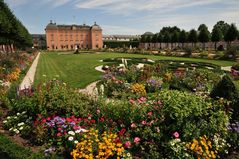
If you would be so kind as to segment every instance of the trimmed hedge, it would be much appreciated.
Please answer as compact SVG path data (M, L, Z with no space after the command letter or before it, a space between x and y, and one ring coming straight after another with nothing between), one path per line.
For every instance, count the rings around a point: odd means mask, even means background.
M131 44L131 47L135 47L138 48L139 44L139 42L137 41L104 41L104 44L102 45L106 45L107 48L119 48L126 47L130 47Z

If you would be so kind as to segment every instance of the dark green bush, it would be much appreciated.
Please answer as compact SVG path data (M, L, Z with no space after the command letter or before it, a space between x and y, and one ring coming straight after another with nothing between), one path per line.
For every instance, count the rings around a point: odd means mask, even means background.
M239 96L238 91L232 80L228 75L224 75L220 82L215 86L210 94L211 97L215 99L219 98L223 98L228 100L231 101L230 106L233 112L232 119L238 119L239 113Z

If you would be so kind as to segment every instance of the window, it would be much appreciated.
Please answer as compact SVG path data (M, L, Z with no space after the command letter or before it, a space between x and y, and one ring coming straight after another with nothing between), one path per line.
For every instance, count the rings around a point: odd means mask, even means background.
M76 41L80 40L79 39L78 34L76 34Z
M54 41L54 34L51 34L51 41Z
M70 34L70 41L73 41L73 36L74 35Z
M63 41L63 36L64 35L60 34L60 41Z
M68 41L68 36L69 35L65 34L65 41Z

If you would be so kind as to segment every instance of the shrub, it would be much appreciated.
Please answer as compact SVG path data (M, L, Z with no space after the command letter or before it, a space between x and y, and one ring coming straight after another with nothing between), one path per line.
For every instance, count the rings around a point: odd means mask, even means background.
M220 82L216 85L215 86L210 94L211 97L215 99L220 98L224 98L230 101L231 101L230 107L231 106L233 112L232 119L238 119L239 111L239 96L238 91L236 87L231 79L228 75L224 75Z

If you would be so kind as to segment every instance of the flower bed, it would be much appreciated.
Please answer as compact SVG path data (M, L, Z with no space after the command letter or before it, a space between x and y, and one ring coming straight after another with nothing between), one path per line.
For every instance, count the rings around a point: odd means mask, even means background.
M57 80L48 81L39 85L33 93L29 96L22 96L11 102L11 109L9 112L9 116L4 119L4 127L11 135L23 137L34 145L39 145L44 149L39 152L47 158L61 157L66 158L180 158L224 158L234 151L238 149L239 134L238 129L238 121L235 117L232 121L231 110L227 109L230 103L225 99L212 98L208 95L216 84L221 80L220 75L209 70L199 69L193 71L191 70L182 69L180 74L168 69L164 64L157 64L152 66L146 66L140 69L133 65L126 69L111 68L99 83L99 88L102 98L95 99L91 99L84 95L80 94L66 84ZM110 98L107 101L105 97Z

